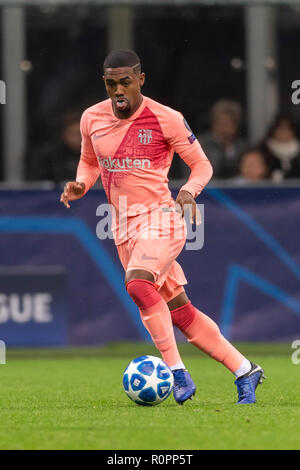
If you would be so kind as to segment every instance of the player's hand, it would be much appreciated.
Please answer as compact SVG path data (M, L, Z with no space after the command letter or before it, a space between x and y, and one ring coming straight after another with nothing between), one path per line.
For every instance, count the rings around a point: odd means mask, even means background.
M201 215L196 203L194 199L190 193L187 191L183 190L181 191L180 191L175 202L175 210L181 214L183 218L186 212L188 212L190 217L190 222L191 224L196 223L196 225L200 225L201 223Z
M61 195L60 202L61 202L68 208L70 208L69 201L73 201L79 199L84 195L85 189L85 185L84 183L76 182L69 182L65 185L63 193Z

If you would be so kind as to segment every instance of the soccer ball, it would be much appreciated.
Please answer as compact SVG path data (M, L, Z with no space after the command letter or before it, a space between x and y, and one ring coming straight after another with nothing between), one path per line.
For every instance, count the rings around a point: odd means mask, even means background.
M172 372L169 368L160 358L148 355L144 355L133 360L126 368L123 375L123 384L125 392L129 398L139 405L143 405L147 406L156 405L164 401L170 394L173 388L174 381Z

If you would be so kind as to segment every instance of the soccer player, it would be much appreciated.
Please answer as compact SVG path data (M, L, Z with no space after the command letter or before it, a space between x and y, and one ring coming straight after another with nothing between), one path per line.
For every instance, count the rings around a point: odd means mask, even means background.
M212 177L212 168L199 143L181 114L176 111L142 95L141 90L146 76L141 70L140 59L134 51L118 50L110 53L103 63L103 76L108 98L87 109L83 114L81 120L82 148L75 181L66 184L60 200L69 209L69 202L83 197L100 176L113 213L112 230L120 259L125 271L125 282L127 291L139 309L142 321L163 358L174 374L174 398L180 405L195 394L196 387L180 356L175 339L173 325L179 328L191 343L230 370L236 377L239 404L256 403L255 390L264 377L262 368L248 360L224 338L215 322L195 307L188 298L183 287L187 282L181 267L176 260L184 245L186 237L184 213L189 209L191 222L200 223L199 214L195 200ZM191 169L188 181L181 188L175 202L171 197L167 176L175 150Z

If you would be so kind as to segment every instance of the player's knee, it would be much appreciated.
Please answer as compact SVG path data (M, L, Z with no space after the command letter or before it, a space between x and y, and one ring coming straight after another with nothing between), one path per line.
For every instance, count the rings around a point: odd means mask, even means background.
M176 309L172 310L171 311L172 323L178 328L183 331L185 331L185 329L189 327L194 320L196 313L194 306L189 301L188 303Z
M157 303L161 300L161 296L157 291L153 282L147 280L141 279L133 279L127 283L126 288L128 293L137 306L142 310L149 308Z

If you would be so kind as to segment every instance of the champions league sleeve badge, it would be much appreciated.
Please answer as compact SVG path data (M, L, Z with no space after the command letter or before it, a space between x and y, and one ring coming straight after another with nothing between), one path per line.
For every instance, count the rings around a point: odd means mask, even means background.
M193 132L185 118L183 118L183 121L185 126L191 133L192 134L188 137L188 141L191 143L189 144L193 144L193 143L196 139L196 137Z

